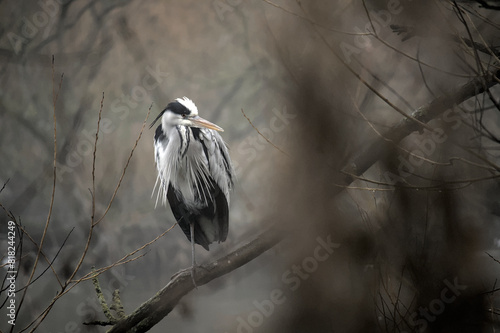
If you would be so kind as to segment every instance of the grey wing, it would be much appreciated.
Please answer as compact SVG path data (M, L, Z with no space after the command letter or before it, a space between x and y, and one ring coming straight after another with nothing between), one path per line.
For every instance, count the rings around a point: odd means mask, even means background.
M233 186L234 170L230 158L228 149L226 144L218 133L218 132L211 130L203 130L204 142L207 151L205 152L207 156L209 164L209 171L211 176L225 195L229 205L229 193Z
M233 186L234 170L230 158L228 148L227 146L218 132L211 130L206 130L204 134L206 152L209 164L209 170L211 177L216 182L215 191L215 213L219 222L220 234L220 241L225 241L228 231L229 208L230 200L230 192Z

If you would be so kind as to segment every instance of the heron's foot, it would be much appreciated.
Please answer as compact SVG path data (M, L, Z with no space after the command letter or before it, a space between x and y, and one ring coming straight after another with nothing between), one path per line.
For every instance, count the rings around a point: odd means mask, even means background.
M195 279L195 272L200 270L201 269L206 270L204 271L209 271L206 267L199 265L196 264L196 263L189 269L191 270L190 274L191 274L192 281L194 285L194 286L197 290L197 285ZM189 270L188 268L187 270Z
M195 271L199 266L196 265L196 264L191 267L191 278L194 286L197 290L197 285L195 279Z
M189 267L189 268L182 269L177 272L171 276L171 280L175 279L176 278L181 275L184 275L191 274L192 268L193 267Z
M172 280L178 277L179 275L190 274L194 287L197 288L196 279L195 281L196 270L202 269L207 270L205 267L195 264L195 265L189 268L183 269L174 274L171 278L171 280Z

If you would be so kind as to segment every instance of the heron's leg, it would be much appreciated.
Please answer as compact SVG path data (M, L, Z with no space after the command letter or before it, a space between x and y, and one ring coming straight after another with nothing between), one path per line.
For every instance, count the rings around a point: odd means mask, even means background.
M191 242L192 260L191 275L194 286L195 286L196 289L197 287L195 280L195 269L197 265L196 266L195 253L195 249L194 230L194 223L192 222L190 222L190 228Z

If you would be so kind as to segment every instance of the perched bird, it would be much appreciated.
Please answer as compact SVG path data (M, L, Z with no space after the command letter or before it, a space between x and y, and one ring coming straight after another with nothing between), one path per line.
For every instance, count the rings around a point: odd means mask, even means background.
M162 204L166 205L167 198L176 221L191 242L192 254L192 267L191 274L195 287L194 270L196 266L195 253L195 242L209 251L209 244L216 242L225 242L228 232L229 205L234 173L227 146L218 132L223 132L222 128L198 116L198 110L195 104L186 96L169 103L151 124L150 128L161 118L161 123L156 129L154 137L154 147L155 159L158 175L153 191L158 187L156 205L160 199Z

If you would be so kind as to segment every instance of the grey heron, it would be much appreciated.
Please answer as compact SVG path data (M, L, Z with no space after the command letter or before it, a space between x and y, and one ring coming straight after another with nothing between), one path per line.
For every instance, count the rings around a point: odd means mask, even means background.
M161 117L161 122L156 129L154 137L154 148L155 160L158 173L156 182L153 191L158 187L156 205L159 199L164 206L168 201L175 219L188 239L191 243L192 259L191 277L195 286L194 271L196 266L195 253L195 243L200 245L208 251L210 243L226 241L228 231L229 205L234 173L227 146L218 132L223 132L222 128L200 117L196 105L186 97L182 97L168 104L151 124L150 129Z

